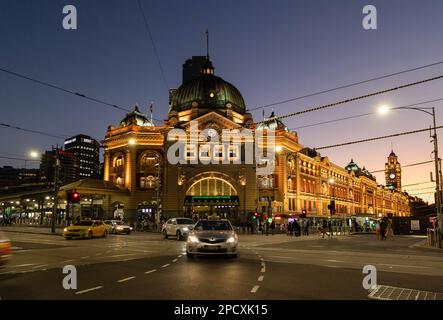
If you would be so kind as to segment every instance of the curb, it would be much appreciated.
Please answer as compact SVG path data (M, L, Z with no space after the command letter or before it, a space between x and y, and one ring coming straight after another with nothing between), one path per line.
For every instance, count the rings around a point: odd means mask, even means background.
M55 232L57 233L43 232L26 231L14 230L8 230L0 229L1 232L21 233L33 234L40 235L46 235L61 236L62 234L63 233Z

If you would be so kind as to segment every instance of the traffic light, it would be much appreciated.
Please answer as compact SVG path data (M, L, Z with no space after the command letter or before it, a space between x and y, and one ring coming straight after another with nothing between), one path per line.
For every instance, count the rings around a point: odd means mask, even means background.
M76 191L72 192L69 192L68 195L68 202L71 203L79 203L81 199L80 194Z
M306 210L302 210L302 213L300 214L300 218L306 218L307 214L307 211Z
M330 213L331 215L335 214L335 201L333 200L332 199L329 205L328 206L329 211L330 209Z

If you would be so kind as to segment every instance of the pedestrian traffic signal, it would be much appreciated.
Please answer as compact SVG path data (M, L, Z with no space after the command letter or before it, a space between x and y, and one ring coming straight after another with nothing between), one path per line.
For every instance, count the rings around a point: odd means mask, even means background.
M331 214L335 214L335 202L333 199L328 206L329 211L330 209L330 214L333 215Z
M302 210L302 213L300 214L300 218L306 218L307 216L307 211L306 210Z
M76 203L80 202L81 198L79 193L76 191L68 193L68 202L71 203Z

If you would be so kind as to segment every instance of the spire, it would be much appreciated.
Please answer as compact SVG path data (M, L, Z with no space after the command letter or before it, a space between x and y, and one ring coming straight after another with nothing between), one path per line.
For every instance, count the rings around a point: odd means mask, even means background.
M206 30L206 57L208 61L209 59L209 32L207 28Z
M205 75L214 75L214 68L210 59L209 54L209 32L207 28L206 33L206 61L202 68L201 73Z

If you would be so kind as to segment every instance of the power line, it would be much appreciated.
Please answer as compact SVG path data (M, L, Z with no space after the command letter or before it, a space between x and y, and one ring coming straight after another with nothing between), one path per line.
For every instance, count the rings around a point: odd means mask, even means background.
M434 160L430 160L432 161L428 161L416 163L406 165L402 165L402 168L417 166L427 164L434 163ZM369 173L376 173L385 172L384 168L383 170L372 171Z
M143 18L145 29L150 39L156 59L157 62L160 70L162 78L167 90L169 90L169 87L168 82L165 76L164 70L162 66L161 62L153 36L149 27L148 21L144 11L140 0L137 0L138 6L140 11Z
M367 113L341 118L325 121L311 124L298 127L289 129L290 130L297 130L326 124L338 122L346 120L354 119L367 116L376 114L376 112L370 112L372 113ZM406 105L397 108L415 107L413 106L415 106L436 102L443 101L443 97L438 99L430 100L412 104Z
M414 134L422 132L428 131L431 129L429 128L425 128L427 129L422 129L411 131L394 134L385 136L376 137L360 140L337 144L323 147L315 148L315 150L320 150L333 148L350 145L369 142L395 137ZM443 126L438 126L434 128L437 129L442 129L443 127Z
M267 119L263 121L257 122L254 124L260 124L274 120L283 119L303 114L321 110L356 101L380 95L399 90L433 81L438 80L443 78L443 74L439 76L430 78L418 81L387 89L371 93L364 95L351 98L328 104L310 108L302 111L295 112L285 115L272 117Z
M422 66L405 70L398 72L372 78L365 80L329 89L321 91L311 93L301 96L281 101L262 106L249 109L246 111L252 111L264 108L267 108L287 103L299 100L306 98L331 92L359 85L387 78L403 74L431 67L438 65L443 64L443 61L438 62Z
M10 157L0 156L0 159L16 160L25 161L39 161L41 160L32 159L28 159L20 158Z
M435 194L435 191L429 191L431 192L417 193L413 193L410 195L414 196L423 195L428 195Z
M404 187L415 186L420 185L432 183L435 183L435 181L429 181L425 182L417 183L406 185L402 186Z
M111 107L120 110L127 112L131 112L130 109L95 98L86 95L82 93L76 92L44 81L29 77L29 76L17 73L0 67L0 71L16 77L36 83L40 85L44 86L76 96L93 102ZM154 121L163 122L163 120L153 118Z
M434 189L435 191L435 187L426 187L428 188L423 188L413 189L405 190L406 192L421 191L425 190Z
M41 131L35 130L27 129L12 125L3 123L0 123L0 126L3 127L16 130L22 131L30 133L33 133L46 136L64 140L65 139L69 137L67 136L65 136L57 135Z
M0 67L0 71L14 76L23 79L54 89L79 97L98 103L112 107L116 109L123 110L123 111L132 112L129 109L98 99L88 96L82 93L76 92L50 83L35 79L25 75L5 69Z

